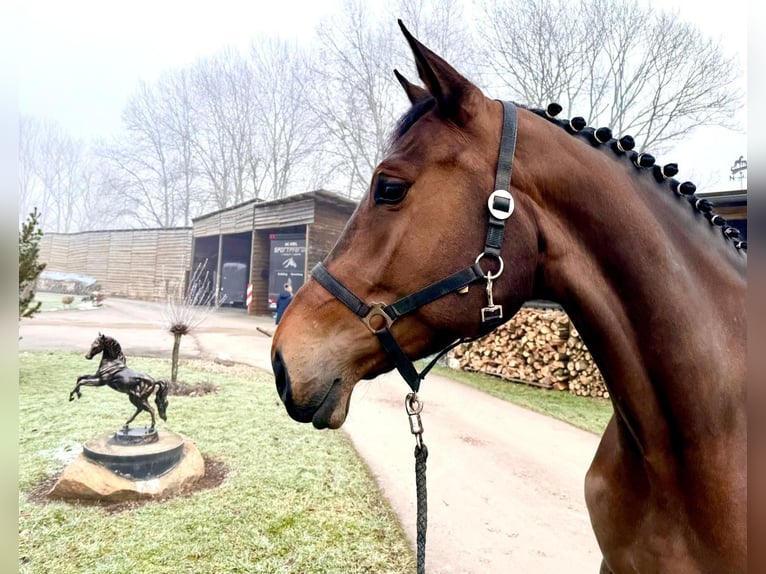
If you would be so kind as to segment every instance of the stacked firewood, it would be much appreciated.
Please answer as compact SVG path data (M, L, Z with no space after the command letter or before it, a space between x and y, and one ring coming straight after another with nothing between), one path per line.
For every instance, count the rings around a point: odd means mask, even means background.
M590 354L567 315L562 310L550 309L522 308L511 320L480 340L458 346L452 351L448 363L457 368L487 373L510 381L519 382L556 390L567 390L580 396L608 397L603 379Z
M609 394L605 386L604 379L576 329L572 326L567 343L568 354L567 367L569 374L569 391L579 396L609 398Z

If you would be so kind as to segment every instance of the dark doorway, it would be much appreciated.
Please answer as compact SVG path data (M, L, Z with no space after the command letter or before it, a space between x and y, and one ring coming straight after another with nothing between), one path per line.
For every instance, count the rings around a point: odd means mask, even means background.
M220 270L221 278L219 295L223 305L241 308L246 308L246 292L250 274L250 267L252 236L252 231L234 234L222 235L222 260Z
M194 239L194 253L192 265L190 283L194 278L198 284L194 286L187 284L187 290L192 288L201 290L198 300L212 300L211 294L214 293L217 278L218 264L219 236L200 237Z

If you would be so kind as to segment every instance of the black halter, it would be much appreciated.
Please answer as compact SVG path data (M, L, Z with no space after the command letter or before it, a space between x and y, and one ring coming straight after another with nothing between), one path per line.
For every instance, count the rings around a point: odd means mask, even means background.
M476 282L484 281L487 285L488 306L481 309L482 322L494 327L503 319L502 307L493 303L492 282L503 272L503 261L500 254L503 241L505 220L511 215L514 205L509 191L517 127L516 108L513 103L502 101L504 116L494 191L488 200L489 216L488 230L484 248L472 265L399 300L389 305L377 302L366 304L330 273L321 261L311 271L312 277L362 320L369 330L376 336L402 376L414 392L418 391L422 380L440 357L457 345L470 339L461 338L442 349L430 363L419 373L393 337L390 328L397 319L448 294L461 290ZM484 257L496 258L500 267L495 273L482 271L479 261ZM377 329L370 323L378 315L384 323Z

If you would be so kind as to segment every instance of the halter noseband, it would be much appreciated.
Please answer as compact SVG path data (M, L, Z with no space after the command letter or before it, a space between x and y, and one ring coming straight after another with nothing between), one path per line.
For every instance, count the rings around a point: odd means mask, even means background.
M390 304L375 302L368 305L330 273L322 262L318 263L311 272L312 277L363 321L369 330L375 335L401 375L414 392L418 391L422 380L440 357L459 344L470 339L466 338L458 339L440 351L432 361L419 373L411 360L398 345L390 330L393 323L401 317L450 293L457 292L465 293L469 285L486 280L488 306L481 309L482 322L491 325L498 323L503 319L502 306L493 303L493 281L502 274L504 266L500 253L503 241L505 222L513 212L514 204L510 191L510 183L517 128L516 108L513 103L502 101L504 118L500 144L494 192L490 196L488 202L489 218L487 235L484 248L472 265ZM483 257L495 258L500 266L495 273L481 270L480 262ZM384 324L377 328L371 323L375 317L380 317Z

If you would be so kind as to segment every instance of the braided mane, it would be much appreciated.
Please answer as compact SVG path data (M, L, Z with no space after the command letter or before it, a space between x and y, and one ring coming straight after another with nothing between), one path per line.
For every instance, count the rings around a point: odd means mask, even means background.
M711 225L719 226L725 239L732 242L738 250L747 251L747 242L741 239L740 232L736 227L729 225L725 218L713 212L713 206L710 201L696 196L696 186L690 181L680 182L673 177L678 173L678 166L674 162L660 166L655 163L655 158L651 154L634 152L635 142L632 136L626 135L617 139L613 137L611 129L606 127L596 128L588 127L584 117L576 116L569 120L555 119L562 109L558 103L550 103L545 110L537 108L526 108L531 112L561 127L571 134L583 137L594 147L606 146L619 157L628 159L639 169L650 169L655 180L661 185L667 186L676 194L687 199L693 209L704 216Z

